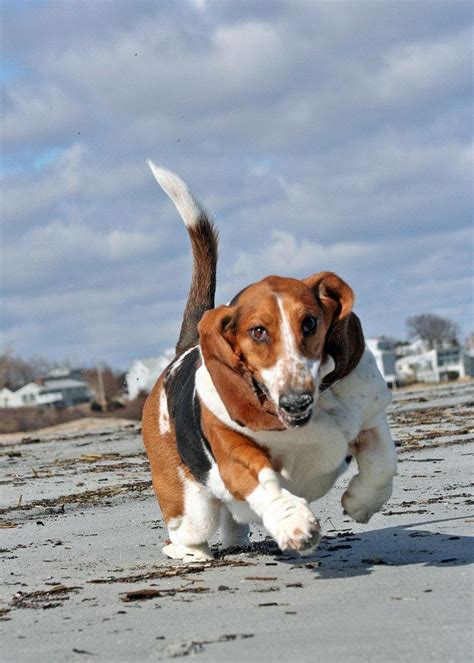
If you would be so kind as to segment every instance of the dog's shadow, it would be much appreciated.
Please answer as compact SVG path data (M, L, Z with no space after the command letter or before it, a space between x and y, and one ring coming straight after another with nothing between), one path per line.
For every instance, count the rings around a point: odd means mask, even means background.
M419 564L432 567L462 566L472 563L474 559L473 537L430 531L428 526L459 520L464 520L468 517L462 517L439 520L427 521L355 533L342 531L335 534L329 533L322 540L319 546L312 555L303 557L291 554L281 553L272 541L268 539L253 544L253 550L249 555L262 556L272 556L275 561L311 569L322 579L361 576L371 574L375 566L391 566L396 567Z

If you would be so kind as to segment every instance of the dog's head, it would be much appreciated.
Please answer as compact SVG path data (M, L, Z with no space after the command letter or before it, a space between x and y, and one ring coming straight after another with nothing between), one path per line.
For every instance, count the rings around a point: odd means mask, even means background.
M240 292L229 305L206 311L199 325L201 353L215 386L232 420L253 430L271 429L281 430L305 425L310 419L321 388L330 384L352 370L358 362L363 351L364 343L358 319L352 312L354 298L352 290L342 279L330 272L321 272L303 280L270 276Z

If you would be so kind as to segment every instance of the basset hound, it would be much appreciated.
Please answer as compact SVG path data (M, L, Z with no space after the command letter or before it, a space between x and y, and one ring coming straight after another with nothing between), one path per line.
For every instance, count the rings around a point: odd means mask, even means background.
M219 527L222 546L248 546L249 522L261 522L280 547L304 554L312 551L320 539L320 526L308 504L326 494L354 456L359 469L342 496L342 507L355 521L365 523L390 498L397 457L385 411L392 398L371 354L365 346L359 319L352 311L354 297L351 288L333 272L320 272L302 280L272 275L241 290L228 305L214 306L217 254L217 232L207 213L178 176L148 161L154 177L174 203L187 228L193 251L193 275L174 359L159 378L144 406L142 431L152 473L153 486L170 536L162 552L170 558L193 561L213 558L208 543Z

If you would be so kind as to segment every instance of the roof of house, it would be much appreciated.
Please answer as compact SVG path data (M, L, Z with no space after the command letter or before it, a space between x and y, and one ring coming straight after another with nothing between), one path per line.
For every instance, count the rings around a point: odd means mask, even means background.
M34 391L38 392L42 390L42 386L35 382L29 382L18 389L13 393L17 394L25 392L30 392Z
M88 386L85 382L69 378L65 378L63 379L45 380L42 391L58 391L67 389L78 388L88 388Z

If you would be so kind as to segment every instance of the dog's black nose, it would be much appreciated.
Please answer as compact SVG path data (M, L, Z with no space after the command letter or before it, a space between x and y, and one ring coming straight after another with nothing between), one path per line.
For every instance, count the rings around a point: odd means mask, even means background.
M290 392L290 393L282 395L279 400L279 407L291 414L297 414L305 411L313 404L313 396L307 392L300 393L296 392Z

